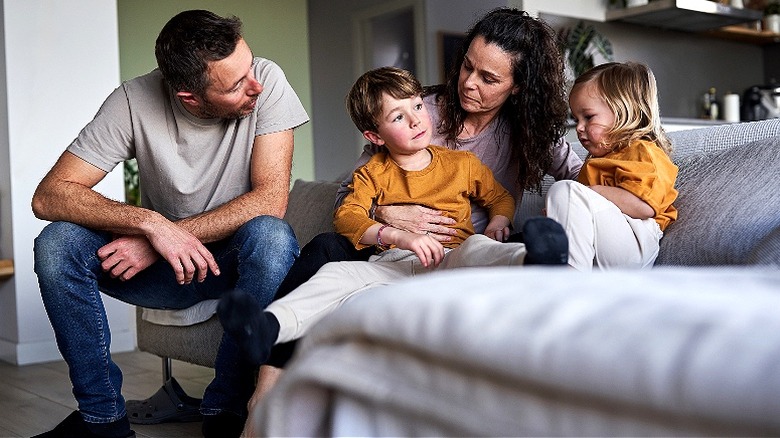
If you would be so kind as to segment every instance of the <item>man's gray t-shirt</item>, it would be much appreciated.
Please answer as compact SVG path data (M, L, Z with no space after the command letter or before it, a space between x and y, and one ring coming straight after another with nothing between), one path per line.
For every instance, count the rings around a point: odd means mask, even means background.
M256 78L263 87L253 113L240 119L201 119L190 114L168 86L158 70L125 82L110 94L94 118L80 133L69 147L68 151L106 172L128 159L137 158L141 185L142 205L159 213L171 220L183 219L215 208L251 190L250 171L252 148L256 136L292 129L308 121L308 116L280 67L268 59L255 58L253 66Z

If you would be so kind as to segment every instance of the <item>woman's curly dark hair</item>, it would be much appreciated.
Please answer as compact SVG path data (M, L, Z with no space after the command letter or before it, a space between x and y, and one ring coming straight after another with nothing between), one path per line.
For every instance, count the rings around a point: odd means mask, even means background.
M438 94L442 123L438 128L448 141L455 141L462 130L467 113L461 106L458 94L459 73L469 46L477 36L483 37L486 43L496 45L511 56L514 83L520 87L520 91L506 100L501 109L499 117L509 126L512 159L519 167L518 182L521 187L531 190L539 190L543 178L553 161L553 147L565 133L565 124L568 110L565 84L563 59L558 46L556 33L550 26L520 10L509 8L499 8L490 12L474 24L465 38L444 86L430 87L425 92Z

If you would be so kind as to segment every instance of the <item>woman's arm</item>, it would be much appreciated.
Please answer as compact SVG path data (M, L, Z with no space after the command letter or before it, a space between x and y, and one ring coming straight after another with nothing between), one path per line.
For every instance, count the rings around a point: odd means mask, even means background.
M431 237L441 242L447 242L451 240L451 236L457 235L457 230L448 226L455 224L455 220L444 215L442 211L433 209L418 205L389 205L385 206L377 206L374 214L375 220L392 226L399 229L420 234L430 233Z
M579 173L583 163L582 159L578 156L571 146L571 145L562 138L553 146L553 162L547 172L550 175L556 180L572 179L576 179Z

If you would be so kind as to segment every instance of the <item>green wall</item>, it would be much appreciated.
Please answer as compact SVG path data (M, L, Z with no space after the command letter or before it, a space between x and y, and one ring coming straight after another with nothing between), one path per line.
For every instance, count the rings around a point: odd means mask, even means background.
M196 0L117 0L119 39L120 67L121 80L126 80L148 72L156 67L154 55L154 44L159 31L170 18L181 11L189 9L208 9L222 16L235 15L242 19L245 38L255 55L270 59L280 65L310 116L312 115L309 57L307 0L222 0L218 1ZM314 179L314 158L311 122L295 130L295 148L292 175L294 180L298 178L309 180Z

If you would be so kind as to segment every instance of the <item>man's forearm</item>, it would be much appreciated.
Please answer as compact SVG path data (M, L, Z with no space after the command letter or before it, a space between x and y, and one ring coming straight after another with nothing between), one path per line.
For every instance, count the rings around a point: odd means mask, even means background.
M286 211L288 199L288 191L282 191L276 197L258 190L253 190L230 201L212 210L178 221L176 223L197 237L201 242L206 243L217 241L230 237L243 225L253 218L263 215L269 215L282 219Z
M145 235L155 228L155 224L166 219L156 212L109 199L92 189L76 183L63 181L50 184L41 184L35 193L32 205L35 216L40 219L50 221L65 221L75 223L88 228L126 235Z

